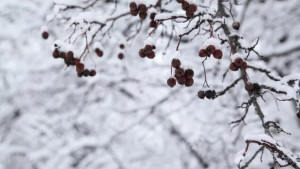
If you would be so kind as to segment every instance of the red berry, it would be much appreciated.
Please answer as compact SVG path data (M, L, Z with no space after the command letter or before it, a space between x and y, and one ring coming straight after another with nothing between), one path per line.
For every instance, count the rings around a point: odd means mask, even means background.
M120 49L124 49L125 47L125 45L124 44L120 44L119 48L120 46Z
M300 110L297 114L298 119L300 119Z
M68 51L66 54L66 59L70 60L74 58L74 55L72 51Z
M76 70L78 74L79 73L83 72L85 67L84 64L80 63L79 62L76 66Z
M152 59L155 57L155 52L153 51L149 51L151 52L147 53L147 58Z
M124 57L123 53L119 53L118 56L118 57L121 61Z
M137 4L135 2L131 2L129 5L130 9L132 10L137 9Z
M95 53L96 53L98 57L102 57L103 55L103 51L98 48L95 49Z
M60 57L60 53L58 49L55 49L52 54L54 58L59 58Z
M193 13L197 11L197 5L195 4L190 4L188 11L192 12Z
M254 87L252 83L246 83L245 88L245 90L250 91L251 91L255 88Z
M189 19L190 18L194 16L194 12L186 11L186 15Z
M201 57L205 57L208 56L208 55L205 49L201 49L199 52L199 56Z
M74 62L76 66L80 63L80 59L76 58L75 57Z
M184 1L182 4L182 9L186 11L189 9L190 4L188 2Z
M150 27L157 28L158 25L156 21L151 21L149 25Z
M138 8L141 13L146 13L147 12L147 8L145 4L142 4L138 5Z
M145 56L146 58L146 53L145 49L140 49L139 52L140 57L144 58Z
M65 52L60 52L59 58L60 57L61 58L65 58Z
M242 58L239 57L234 60L234 64L239 67L244 63L242 62L244 62Z
M181 61L178 59L173 59L171 63L172 67L175 68L179 68L181 64Z
M172 89L176 84L176 82L175 78L169 78L167 81L168 87L169 85Z
M242 69L246 69L247 67L247 63L245 62L244 61L240 67Z
M133 16L137 16L139 12L138 9L133 9L135 10L130 10L130 14Z
M187 79L185 83L185 86L188 87L192 86L194 83L194 82L193 78L189 78L191 79Z
M235 71L237 71L239 69L238 65L237 67L234 63L231 63L230 66L230 70Z
M214 54L213 52L213 57L217 59L221 59L223 54L221 50L217 49L219 50L215 50Z
M153 20L155 19L156 13L151 13L150 15L150 19Z
M144 20L147 16L147 13L143 12L140 12L139 15L140 19Z
M206 49L207 54L209 55L214 53L216 49L214 45L209 45Z
M146 53L153 51L152 50L152 45L146 45L145 48L144 48Z
M185 76L180 76L182 77L176 77L178 84L183 85L185 84L187 80Z
M178 77L184 76L185 71L184 70L183 68L176 68L175 71L175 76Z
M185 70L185 75L187 79L190 79L194 77L194 71L192 69L189 69Z
M42 32L42 35L43 39L48 39L49 35L50 34L46 31Z
M96 75L96 71L95 70L91 70L89 74L91 76L95 76Z

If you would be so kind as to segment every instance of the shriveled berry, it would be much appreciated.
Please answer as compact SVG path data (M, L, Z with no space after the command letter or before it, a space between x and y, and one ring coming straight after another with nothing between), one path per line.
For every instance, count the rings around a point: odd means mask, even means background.
M155 57L155 52L153 51L151 51L147 53L147 58L152 59Z
M145 56L146 58L146 53L145 49L140 49L139 52L140 57L144 58Z
M138 9L133 9L135 10L130 10L130 14L133 16L137 16L139 12Z
M245 88L245 90L250 91L251 91L255 88L254 87L252 83L246 83Z
M176 77L176 79L178 83L178 84L183 85L185 85L186 81L187 80L185 76L180 76L182 77Z
M197 5L195 4L190 4L188 11L192 12L193 13L197 11Z
M48 39L49 35L50 34L46 31L42 32L42 35L43 39Z
M208 55L205 49L201 49L199 52L199 56L201 57L205 57L208 56Z
M135 2L131 2L129 5L130 9L132 10L137 9L137 4Z
M83 75L86 77L89 76L90 72L88 69L86 69L83 71Z
M60 52L59 58L60 57L61 58L65 58L66 55L65 52Z
M217 59L221 59L223 55L222 51L218 49L214 51L216 52L213 53L213 57Z
M186 15L189 19L190 18L194 16L194 12L186 11Z
M124 54L123 53L119 53L118 56L118 57L121 61L124 57Z
M185 83L185 86L188 87L192 86L194 83L194 82L193 78L189 78L191 79L187 79Z
M156 13L154 13L154 12L150 14L150 19L153 20L155 19Z
M91 70L89 74L91 76L95 76L96 75L96 71L95 70Z
M231 63L229 68L231 69L229 70L236 71L240 68L237 66L233 63Z
M58 49L55 49L52 54L54 58L59 58L60 57L60 53Z
M77 67L77 63L78 65L80 63L80 59L76 58L74 58L74 62Z
M146 13L147 9L146 5L145 4L141 4L137 6L139 7L138 8L140 12L145 13Z
M182 4L182 9L186 11L189 9L190 4L188 2L184 1Z
M178 77L184 76L184 72L185 73L183 68L176 68L175 71L175 76Z
M158 25L156 21L151 21L149 25L149 26L153 28L157 28Z
M83 72L85 67L84 64L80 63L79 62L76 66L76 70L78 73Z
M198 96L200 99L204 99L205 97L205 92L201 90L199 91L198 92Z
M188 69L186 70L185 71L185 75L187 79L189 79L193 78L194 74L194 71L192 69Z
M98 48L95 49L95 53L96 53L98 57L102 57L103 55L103 51Z
M173 78L169 78L167 81L168 87L169 85L172 89L176 84L176 79L172 77Z
M214 45L209 45L208 47L207 45L206 51L208 55L213 54L214 53L216 49Z
M171 63L172 67L175 68L179 68L181 64L181 61L178 59L173 59Z
M123 44L121 44L119 45L120 49L124 49L125 47L125 45Z
M66 59L70 60L74 58L74 55L72 51L68 51L66 54Z
M214 90L208 90L204 92L206 93L205 94L206 98L211 99L213 99L215 97L216 93Z
M241 58L239 57L235 59L233 63L237 66L239 67L243 64L244 60Z
M232 25L233 29L238 30L240 27L240 23L236 21L232 23Z
M242 69L246 69L247 67L247 63L245 62L244 61L240 67Z

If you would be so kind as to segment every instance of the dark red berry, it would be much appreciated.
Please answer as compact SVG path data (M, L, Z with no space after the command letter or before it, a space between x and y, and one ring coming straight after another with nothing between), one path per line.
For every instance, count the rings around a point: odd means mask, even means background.
M95 53L96 53L98 57L102 57L103 55L103 51L98 48L95 49Z
M83 72L83 75L86 77L90 75L90 71L87 69L86 68Z
M130 14L133 16L137 16L139 12L138 9L133 9L135 10L130 10Z
M238 30L240 27L240 23L236 21L232 23L232 25L233 29Z
M178 83L178 84L182 85L186 85L185 84L187 80L185 76L180 76L182 77L176 77L176 79Z
M42 32L42 35L43 39L48 39L49 35L50 34L46 31Z
M185 75L187 79L190 79L194 77L194 71L192 69L189 69L185 70Z
M151 13L150 15L150 19L153 20L155 19L156 13Z
M183 0L177 0L178 3L183 3L185 1Z
M95 76L96 75L96 71L95 70L91 70L89 74L91 76Z
M59 58L60 57L61 58L65 58L65 52L60 52Z
M201 90L199 91L198 92L198 96L200 99L204 99L205 97L205 92Z
M146 58L146 53L145 49L140 49L139 52L140 57L144 58L145 56Z
M172 89L176 84L176 79L174 78L169 78L167 81L168 87L169 85Z
M217 59L221 59L223 55L222 51L218 49L219 50L215 50L214 54L213 52L213 57Z
M79 62L76 66L76 70L78 74L79 73L83 72L85 68L84 64L80 63Z
M298 119L300 119L300 110L297 114Z
M181 64L181 61L178 59L173 59L171 63L172 67L175 68L179 68Z
M120 46L120 49L124 49L125 47L125 45L124 44L120 44L119 48Z
M244 62L242 58L239 57L234 60L234 64L239 67L244 63L242 62Z
M153 51L152 50L152 45L146 45L145 48L144 48L146 53Z
M131 2L129 5L130 9L132 10L137 9L137 4L135 2Z
M195 4L190 4L188 11L192 12L193 13L197 11L197 5Z
M74 58L74 55L72 51L68 51L66 54L66 59L70 60Z
M250 91L251 91L255 88L254 87L252 83L246 83L245 88L245 90Z
M74 58L74 63L76 66L80 63L80 59L76 58Z
M77 72L77 76L80 77L84 76L83 75L83 73L81 72Z
M207 45L206 51L208 55L213 54L214 53L216 49L214 45L209 45L208 47Z
M147 12L147 8L145 4L140 4L139 6L138 4L138 8L140 12L141 13L146 13Z
M234 63L231 63L230 66L230 70L235 71L237 71L239 69L238 65L237 67Z
M189 78L191 79L187 79L185 83L185 86L188 87L192 86L194 83L194 82L193 78Z
M201 57L205 57L208 56L208 55L205 49L201 49L199 52L199 56Z
M247 67L247 63L245 62L244 61L240 67L242 69L246 69Z
M175 76L178 77L184 76L185 71L184 70L183 68L176 68L175 71Z
M147 53L147 58L152 59L155 57L155 52L153 51L149 51L151 52Z
M157 28L158 25L156 21L151 21L149 25L149 26L153 28Z
M124 54L123 53L119 53L118 56L118 57L121 61L124 57Z
M189 19L190 18L194 16L194 12L186 11L186 15Z
M147 16L147 13L141 12L139 14L140 19L144 20Z
M190 4L188 2L184 1L182 4L182 9L186 11L189 9Z
M60 57L60 53L58 49L55 49L52 54L54 58L59 58Z

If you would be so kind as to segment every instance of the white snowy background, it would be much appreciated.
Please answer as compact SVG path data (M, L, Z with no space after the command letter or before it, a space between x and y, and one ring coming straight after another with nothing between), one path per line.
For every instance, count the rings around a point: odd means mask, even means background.
M203 89L204 76L201 60L197 53L208 36L203 35L180 45L180 54L175 51L178 39L174 38L166 50L167 39L155 39L156 55L155 60L143 59L138 56L138 50L142 47L147 36L148 24L144 23L145 28L131 41L127 43L123 33L126 24L140 20L129 16L116 21L114 33L103 42L105 54L101 59L93 53L85 58L88 66L97 70L96 77L78 78L74 68L65 66L63 61L53 59L52 54L53 42L70 34L67 24L49 21L56 8L51 0L1 0L0 5L0 150L0 169L141 169L194 169L204 168L204 163L211 169L232 169L237 167L234 161L246 147L244 135L263 134L261 123L252 106L245 120L246 125L242 124L234 128L229 123L242 117L244 110L236 107L249 100L243 84L239 83L225 95L214 100L200 100L197 96L198 90ZM241 21L240 35L245 39L245 43L254 43L259 36L261 38L256 50L265 57L262 61L255 54L251 54L249 64L268 68L277 76L300 76L300 0L242 0L234 12L236 19ZM292 102L278 102L272 93L268 92L259 102L265 115L265 120L278 121L283 129L292 135L274 133L274 138L296 155L300 155L300 122L296 115L296 104ZM213 59L207 60L208 82L213 89L220 91L240 76L238 72L229 72L223 83L222 76L230 62L229 52L224 45L224 55L221 61ZM196 74L195 84L189 88L178 85L173 88L167 86L166 81L170 76L170 63L173 57L178 57L183 61L183 66L193 68ZM259 154L248 168L257 169L268 168L273 161L269 151L265 150L261 162ZM280 87L277 83L268 80L265 75L249 70L248 75L253 82ZM91 10L99 17L109 17L114 5L106 7L100 5ZM117 58L119 42L126 43L123 61ZM119 0L118 14L128 10L128 0ZM41 29L44 25L50 29L50 37L46 40L41 39ZM251 144L245 160L250 159L259 146ZM198 4L206 4L214 1L199 1ZM80 11L66 14L79 16ZM76 0L69 3L75 3L85 2ZM176 11L176 1L172 6Z

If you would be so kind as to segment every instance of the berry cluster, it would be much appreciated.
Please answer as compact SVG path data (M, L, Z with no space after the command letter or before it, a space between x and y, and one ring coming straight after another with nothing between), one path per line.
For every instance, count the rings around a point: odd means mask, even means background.
M245 89L246 90L249 92L254 93L259 93L259 92L261 88L259 84L257 83L252 83L248 82L247 84L246 82Z
M140 19L144 20L147 16L147 10L148 10L146 5L145 4L141 4L137 5L137 3L133 2L132 1L129 5L130 9L130 13L132 16L136 16L139 15Z
M97 48L95 49L95 53L96 53L98 57L102 57L103 55L103 51L101 49Z
M247 64L242 58L238 57L234 59L232 63L231 61L230 68L230 70L235 71L237 71L240 67L241 69L245 69L247 68Z
M184 86L189 87L193 85L194 83L194 78L193 80L194 75L194 71L191 69L187 69L185 70L179 66L181 66L181 63L179 59L173 59L171 63L172 67L175 68L175 77L172 77L167 80L167 82L168 86L173 87L176 85L176 80L179 85L186 85Z
M42 38L44 39L48 39L49 35L50 34L46 31L43 31L42 34Z
M155 52L153 51L156 47L153 45L148 44L146 45L145 46L145 47L139 50L139 53L140 57L144 58L146 57L150 59L153 59L155 56Z
M157 21L154 20L156 15L156 13L151 13L150 16L151 21L150 22L149 26L152 28L157 28L158 24Z
M210 57L211 53L212 54L214 58L219 59L221 59L223 55L222 51L219 49L215 49L217 48L213 45L210 45L205 48L207 49L201 49L199 52L199 56L202 57Z
M118 55L118 57L121 61L124 57L124 55L121 51ZM119 45L120 49L124 49L125 47L125 45L123 44L121 44Z
M64 63L68 66L76 66L76 69L78 77L85 76L85 77L90 76L94 76L96 75L96 71L95 70L91 70L85 69L85 65L82 63L81 63L79 58L75 58L74 55L75 54L71 51L66 52L62 51L60 51L56 44L56 47L52 54L54 58L60 58L64 59Z
M194 14L197 10L197 6L196 4L192 4L184 0L177 0L177 2L182 4L182 8L185 12L186 10L186 16L189 17L189 18L194 16Z
M210 90L204 91L200 90L198 93L198 97L201 99L204 99L206 97L208 99L214 99L216 97L216 93L215 90Z

